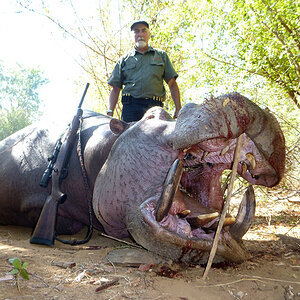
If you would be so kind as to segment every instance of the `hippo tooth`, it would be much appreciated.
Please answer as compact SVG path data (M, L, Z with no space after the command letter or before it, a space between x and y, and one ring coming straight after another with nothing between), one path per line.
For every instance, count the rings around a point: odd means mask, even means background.
M228 146L225 146L222 150L220 154L222 155L220 156L224 156L228 151L230 147L230 145L226 145Z
M229 226L235 223L236 219L237 218L233 217L229 216L230 217L225 217L223 225L223 227L228 226ZM208 226L209 229L216 229L218 225L218 222L213 223L211 226Z
M177 159L176 159L172 165L168 173L164 183L162 192L157 204L157 206L155 212L156 221L159 222L167 215L171 207L174 197L174 196L179 184L183 170L183 165L181 160Z
M203 154L202 159L203 160L206 158L209 153L210 152L205 151Z
M242 175L246 173L248 167L246 163L242 163Z
M219 217L219 213L218 212L214 212L214 213L199 215L196 217L187 218L187 220L190 224L191 226L195 227L199 227L203 226L218 217Z
M234 217L226 217L224 221L224 225L222 226L227 226L231 225L235 222L236 218Z
M184 218L185 217L191 213L191 211L187 209L184 210L176 214L181 218Z
M191 147L183 149L184 154L185 153L191 149Z
M246 156L247 159L251 165L254 170L256 167L256 161L254 155L251 153L247 153Z

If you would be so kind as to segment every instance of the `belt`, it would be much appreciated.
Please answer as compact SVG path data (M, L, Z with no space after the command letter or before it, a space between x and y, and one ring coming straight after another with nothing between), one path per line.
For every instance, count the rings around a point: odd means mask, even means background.
M132 96L129 94L123 94L122 97L122 104L128 104L132 103L143 104L146 106L159 106L163 107L163 99L162 97L154 96L151 98L136 98Z

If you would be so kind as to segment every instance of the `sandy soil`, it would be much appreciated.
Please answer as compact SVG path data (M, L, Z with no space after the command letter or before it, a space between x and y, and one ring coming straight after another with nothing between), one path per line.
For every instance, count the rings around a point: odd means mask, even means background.
M251 259L239 265L222 264L213 266L206 281L202 279L204 266L185 266L166 262L150 266L145 262L137 262L128 266L124 261L122 265L112 261L104 261L105 256L112 250L117 248L127 252L132 250L118 242L105 238L95 231L89 243L79 246L69 246L56 242L54 247L49 247L29 244L31 229L8 226L0 226L0 299L175 299L188 300L197 299L254 299L258 300L277 299L300 299L300 246L293 240L280 239L276 234L283 234L291 237L300 238L300 204L283 201L269 201L257 204L257 216L254 224L245 237L245 243L252 255ZM20 292L18 291L16 278L6 274L12 269L8 258L18 257L24 262L28 262L29 280L20 279ZM77 235L83 237L84 232Z

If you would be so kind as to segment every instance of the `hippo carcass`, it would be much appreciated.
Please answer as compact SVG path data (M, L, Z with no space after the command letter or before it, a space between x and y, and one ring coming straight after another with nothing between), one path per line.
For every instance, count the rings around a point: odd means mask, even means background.
M161 108L157 107L150 109L140 121L129 124L100 115L84 119L83 124L82 139L85 163L93 193L94 227L118 238L131 236L139 244L149 250L171 259L184 262L195 263L206 262L213 242L214 230L224 202L219 179L223 171L231 168L236 139L239 135L243 134L243 144L239 159L238 173L252 184L271 186L278 184L283 175L284 170L285 150L284 137L277 122L273 116L239 94L233 93L213 99L200 105L188 104L183 107L176 122ZM2 184L0 188L0 223L33 226L36 221L44 201L49 192L39 187L39 181L46 166L45 157L52 152L57 134L47 129L28 127L0 143L0 176ZM85 193L76 152L72 154L68 178L63 181L62 189L68 196L67 201L59 206L57 228L60 233L74 233L88 223L88 212ZM254 216L255 203L253 190L250 186L244 197L235 221L222 229L215 261L225 261L240 262L248 258L248 252L243 246L241 239L248 229ZM161 209L165 204L162 199L166 197L167 205Z
M37 221L44 203L51 190L51 181L46 189L39 186L40 181L48 163L47 159L53 152L56 142L64 133L67 129L66 122L57 120L53 122L46 120L26 127L0 142L0 224L7 224L34 227ZM115 140L129 125L123 122L92 112L84 112L81 136L81 142L84 154L85 165L88 175L89 185L92 190L98 173L105 161ZM87 199L88 195L85 189L76 148L77 138L70 159L67 178L62 181L61 189L67 196L66 202L58 206L56 231L60 234L74 234L80 230L89 223ZM93 224L95 229L103 230L102 226L93 215Z

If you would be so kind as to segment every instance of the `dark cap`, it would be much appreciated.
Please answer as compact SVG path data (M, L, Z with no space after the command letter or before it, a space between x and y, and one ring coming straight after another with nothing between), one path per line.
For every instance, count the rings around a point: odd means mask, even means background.
M135 25L140 24L144 24L149 30L149 25L146 21L140 20L139 21L135 21L131 26L130 29L131 27L131 31L132 31Z

